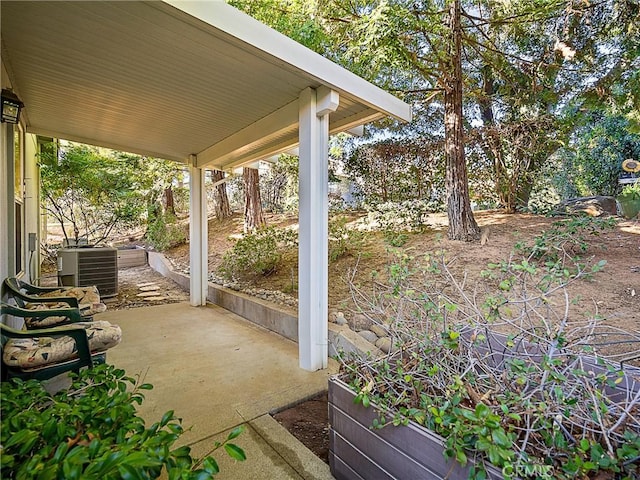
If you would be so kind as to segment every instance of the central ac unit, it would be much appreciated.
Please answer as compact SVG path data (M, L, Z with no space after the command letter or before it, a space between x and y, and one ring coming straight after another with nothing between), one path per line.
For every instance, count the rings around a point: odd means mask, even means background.
M108 247L93 247L89 248L63 248L58 251L58 285L63 286L97 286L101 297L115 296L118 292L118 282L117 249Z

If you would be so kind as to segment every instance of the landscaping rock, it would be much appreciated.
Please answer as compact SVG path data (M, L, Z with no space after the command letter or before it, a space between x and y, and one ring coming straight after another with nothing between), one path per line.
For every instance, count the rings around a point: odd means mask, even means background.
M348 325L339 325L328 323L329 354L332 358L343 352L349 354L355 354L367 358L375 358L382 354L381 350L376 347L356 333L351 330Z
M359 335L366 340L373 344L377 343L378 337L373 331L369 330L363 330L358 332Z
M576 214L586 214L590 216L613 215L617 215L617 206L615 198L610 196L590 196L588 197L580 197L566 200L560 203L556 208L556 212L562 214L567 214L571 215Z
M384 337L388 336L389 332L388 328L384 326L375 324L377 325L371 325L370 330L378 337Z
M391 350L392 345L392 341L390 337L381 337L383 338L379 338L375 343L376 348L377 347L385 353L389 353Z
M368 329L371 322L365 315L361 314L354 314L352 318L352 323L354 330L359 330Z
M338 312L335 317L335 323L339 325L346 325L347 323L347 321L345 317L343 312Z

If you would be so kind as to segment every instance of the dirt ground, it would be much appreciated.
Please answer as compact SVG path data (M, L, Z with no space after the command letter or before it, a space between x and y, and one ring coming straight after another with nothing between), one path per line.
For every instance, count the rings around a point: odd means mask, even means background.
M329 446L328 405L327 393L323 393L284 411L274 414L273 417L318 457L326 463L330 462L328 458Z
M623 330L640 334L640 220L620 220L615 229L589 239L589 248L583 257L607 261L604 270L591 280L580 280L570 288L570 295L579 299L584 308L597 313L610 325ZM427 230L420 233L410 234L407 243L402 247L406 253L418 257L427 252L446 250L451 272L460 278L466 274L468 283L483 282L480 273L489 263L507 259L517 242L530 242L558 219L526 214L508 214L498 211L475 212L476 220L483 230L484 243L469 243L449 241L446 237L447 220L444 214L430 214ZM383 270L389 259L386 245L380 233L369 232L360 250L361 255L348 255L329 264L329 305L331 311L339 310L344 312L352 327L356 330L363 325L355 324L354 306L347 280L363 284L370 282L371 272ZM119 296L107 300L109 308L132 308L154 304L188 300L188 293L172 282L147 267L135 267L119 271ZM328 434L326 394L277 414L275 418L319 457L327 462ZM215 272L220 265L223 256L242 232L242 216L238 214L223 221L209 220L209 272ZM284 292L296 297L297 263L295 256L285 257L279 269L268 276L246 279L247 286ZM176 269L188 268L188 244L165 252ZM294 216L281 215L267 215L268 225L289 226L296 223ZM158 299L154 300L141 296L141 286L149 283L157 285ZM632 356L640 350L638 344L628 344L623 347ZM349 219L358 220L357 214Z
M174 282L160 274L147 265L143 266L133 267L118 270L118 295L104 300L109 309L126 309L163 304L189 301L189 293Z
M640 332L640 221L620 219L615 229L588 238L590 248L582 255L585 260L606 260L606 267L592 280L580 280L569 288L571 298L580 299L582 310L598 314L610 325L621 330ZM417 258L428 252L445 251L449 260L449 268L458 280L466 276L468 284L484 282L480 275L488 263L507 260L517 242L533 243L533 239L559 219L527 214L507 214L500 211L483 211L473 213L486 238L485 244L450 241L446 238L447 214L431 214L428 219L428 226L423 232L409 234L407 243L402 246L403 251ZM358 255L347 255L329 264L329 311L343 311L352 328L357 330L365 326L359 324L348 281L362 285L370 284L372 271L383 271L389 260L388 246L379 232L368 232ZM220 221L214 219L209 221L209 272L217 271L223 256L242 232L242 216L237 214L232 218ZM244 279L248 287L284 292L295 298L297 294L297 257L285 255L278 270L269 275ZM185 269L188 265L188 246L181 246L165 253L177 268ZM267 215L268 225L289 226L297 221L292 215ZM357 224L358 216L351 215L352 225Z

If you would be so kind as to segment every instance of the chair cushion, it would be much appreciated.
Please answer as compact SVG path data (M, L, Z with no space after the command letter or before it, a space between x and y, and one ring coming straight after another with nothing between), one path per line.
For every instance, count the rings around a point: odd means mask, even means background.
M77 347L72 337L67 336L55 337L24 338L10 338L3 348L3 359L6 365L26 369L37 368L51 364L63 362L77 357ZM91 353L102 352L118 344L121 340L122 333L119 326L113 325L106 321L98 321L94 322L80 322L72 325L86 328Z
M62 296L73 297L77 299L79 303L100 303L100 297L99 292L96 286L89 286L87 287L67 287L38 294L39 297L58 297Z
M87 287L70 287L44 293L37 295L40 297L58 297L62 296L73 297L78 300L79 307L83 316L89 316L106 311L106 305L101 302L99 292L96 286L89 286Z
M65 321L69 318L65 316L51 316L47 317L25 317L24 320L28 329L52 327ZM49 302L45 303L27 303L23 306L29 310L67 309L70 308L68 304L63 302ZM81 316L86 317L94 316L94 314L103 312L107 309L106 305L102 303L88 305L82 303L79 307Z
M80 314L84 317L90 317L98 313L104 312L107 308L105 304L100 302L100 298L98 290L96 286L91 286L87 287L72 287L55 290L39 294L39 298L57 297L64 296L77 298L79 304ZM44 328L54 326L67 320L67 317L61 316L51 316L53 317L39 318L35 317L25 318L25 322L29 328ZM64 308L69 308L69 305L63 302L47 302L45 303L26 303L24 308L32 310L38 310Z

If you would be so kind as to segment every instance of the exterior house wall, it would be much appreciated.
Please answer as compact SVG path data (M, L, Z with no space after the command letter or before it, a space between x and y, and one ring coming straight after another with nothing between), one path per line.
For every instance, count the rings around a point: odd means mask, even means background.
M10 242L10 231L13 232L9 227L11 218L9 210L9 200L13 195L13 184L9 180L9 162L12 152L12 147L8 140L13 137L13 128L9 125L4 123L0 123L0 278L4 278L9 275L10 267L10 262L9 253L12 242ZM0 82L2 88L6 88L10 87L7 73L3 63L2 63Z
M24 132L24 123L20 126L1 122L0 127L0 281L8 276L17 274L27 281L32 282L38 278L40 261L38 248L40 233L39 206L39 172L36 159L38 148L36 136ZM1 88L11 88L11 84L4 64L1 65ZM21 192L16 190L15 176L17 167L22 172L23 188ZM16 165L14 142L16 133L19 137L20 161ZM32 254L29 250L29 233L35 234L35 248ZM22 212L20 217L16 212L16 204L19 204ZM16 252L16 245L22 245L21 252ZM16 231L20 232L20 239L16 235Z
M40 238L41 227L40 196L40 172L37 160L38 159L39 147L37 136L27 133L26 132L24 142L24 176L25 186L24 209L24 237L23 244L25 245L24 252L25 257L23 262L25 274L31 283L36 282L40 277ZM30 242L30 235L36 240Z

